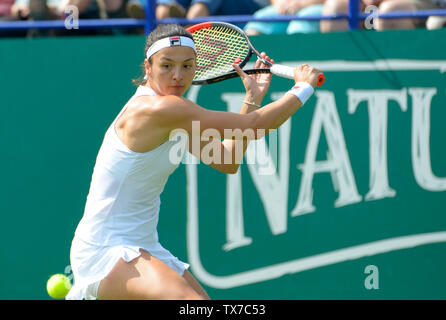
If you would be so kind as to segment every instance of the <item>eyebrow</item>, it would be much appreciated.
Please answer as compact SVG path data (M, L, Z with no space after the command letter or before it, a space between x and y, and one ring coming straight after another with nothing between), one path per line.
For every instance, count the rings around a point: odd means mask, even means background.
M163 57L161 57L160 60L165 60L173 62L175 62L175 60L169 58ZM194 60L194 58L190 58L185 60L182 62L187 62L193 60Z

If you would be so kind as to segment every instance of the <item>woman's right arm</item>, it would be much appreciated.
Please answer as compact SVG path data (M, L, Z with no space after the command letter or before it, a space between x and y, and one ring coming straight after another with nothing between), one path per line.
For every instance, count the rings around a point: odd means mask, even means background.
M206 129L215 129L220 132L221 137L225 136L225 129L229 130L240 129L243 131L250 129L254 130L256 139L260 137L257 133L263 130L269 131L278 128L302 106L302 102L294 95L290 94L285 94L282 98L270 103L259 109L247 114L242 114L227 112L209 110L202 108L186 99L182 99L184 106L177 105L177 109L174 105L171 111L177 110L177 115L173 117L169 117L172 121L171 125L172 129L180 128L186 130L190 135L192 132L192 121L199 121L201 133ZM295 68L294 77L296 82L307 82L314 88L317 83L317 77L322 71L304 64Z
M254 130L256 140L262 136L257 134L265 130L267 131L278 128L302 106L302 102L295 96L291 94L285 94L283 97L255 111L246 114L242 114L227 112L210 110L203 108L184 98L172 96L165 97L159 109L159 124L170 131L177 129L182 129L191 134L197 133L193 128L193 124L195 120L195 129L199 123L200 130L200 134L207 129L212 129L217 130L223 139L225 136L225 132L231 134L232 130L239 129L243 131L251 129ZM321 70L305 65L301 65L295 68L295 82L307 82L314 88L317 82L317 78Z

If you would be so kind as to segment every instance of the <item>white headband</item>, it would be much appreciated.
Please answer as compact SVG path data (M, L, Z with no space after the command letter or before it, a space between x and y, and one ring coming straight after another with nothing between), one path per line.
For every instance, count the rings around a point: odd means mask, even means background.
M196 51L194 43L192 39L188 37L180 36L171 36L173 37L169 37L161 39L157 41L153 44L150 47L147 51L146 58L147 56L147 61L154 54L162 49L174 46L185 46L190 47L195 51Z

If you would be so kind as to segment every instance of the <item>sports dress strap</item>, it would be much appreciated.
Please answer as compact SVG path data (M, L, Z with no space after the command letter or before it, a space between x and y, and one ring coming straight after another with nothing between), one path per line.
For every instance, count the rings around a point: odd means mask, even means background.
M122 109L119 113L118 115L113 122L112 127L114 127L115 122L118 120L125 111L127 108L130 101L138 97L143 96L153 96L157 95L155 91L152 89L148 87L140 85L137 89L135 93L129 100L129 101Z

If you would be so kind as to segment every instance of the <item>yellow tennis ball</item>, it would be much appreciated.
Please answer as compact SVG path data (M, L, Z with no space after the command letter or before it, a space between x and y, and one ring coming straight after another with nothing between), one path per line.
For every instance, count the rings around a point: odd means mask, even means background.
M47 291L50 296L55 299L61 299L65 297L68 293L71 288L71 283L67 276L63 274L54 274L48 279L47 284Z

